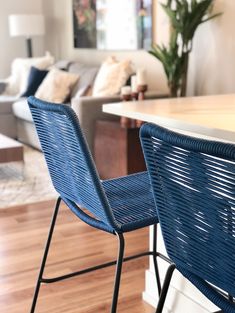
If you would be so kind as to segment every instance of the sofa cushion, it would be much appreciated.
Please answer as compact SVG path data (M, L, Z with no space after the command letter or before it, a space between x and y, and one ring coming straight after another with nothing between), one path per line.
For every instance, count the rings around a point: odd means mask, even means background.
M95 66L90 66L76 62L72 63L71 63L68 69L70 73L78 74L80 78L74 87L71 94L71 98L78 98L85 95L89 87L93 85L96 76L99 69L99 67Z
M70 95L73 87L78 80L79 78L80 77L76 74L70 73L54 68L47 74L47 75L40 86L39 87L35 95L38 98L46 101L58 103L63 103Z
M0 96L0 114L12 114L12 105L17 99L18 101L18 97L12 96Z
M40 85L48 73L48 70L41 70L33 66L32 66L29 73L27 89L25 91L21 96L22 97L28 97L34 95Z
M29 122L33 122L32 116L28 105L27 100L25 97L24 99L22 99L13 103L13 112L14 114L17 118L25 120Z

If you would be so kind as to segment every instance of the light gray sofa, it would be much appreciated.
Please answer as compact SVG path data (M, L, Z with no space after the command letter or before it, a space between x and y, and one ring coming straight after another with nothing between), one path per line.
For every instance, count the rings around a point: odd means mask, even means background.
M0 96L0 132L18 140L35 148L40 149L40 146L27 102L27 98L17 98ZM93 153L93 149L95 126L96 119L115 120L119 119L119 117L113 116L102 112L102 105L106 103L120 102L120 96L104 97L95 97L89 96L77 97L75 92L73 92L69 103L77 114L82 128L85 134L87 141L92 153ZM74 73L78 73L80 77L79 81L82 88L87 83L91 84L91 80L94 80L95 74L98 70L98 68L91 67L75 62L66 62L67 70ZM166 97L166 94L159 92L148 92L146 97L150 99ZM66 63L62 63L64 67Z

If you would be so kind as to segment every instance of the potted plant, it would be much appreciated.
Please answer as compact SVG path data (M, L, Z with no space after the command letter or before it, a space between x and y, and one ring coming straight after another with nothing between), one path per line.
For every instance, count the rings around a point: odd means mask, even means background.
M153 46L149 53L161 61L167 78L171 97L184 96L186 95L187 80L187 76L189 59L189 55L192 50L193 39L195 32L200 24L204 23L222 14L221 13L213 14L212 16L211 12L214 0L167 0L167 4L160 4L168 16L170 21L170 28L171 30L169 46L161 45L153 45Z

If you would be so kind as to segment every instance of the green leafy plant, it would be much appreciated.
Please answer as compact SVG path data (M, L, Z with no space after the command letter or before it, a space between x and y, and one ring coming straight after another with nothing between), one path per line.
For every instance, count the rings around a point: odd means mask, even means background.
M171 32L169 46L161 45L153 45L153 48L148 52L162 62L167 79L170 92L170 96L174 97L179 96L185 96L186 94L187 78L189 55L192 50L193 37L199 25L208 21L222 14L221 13L211 14L213 4L215 0L168 0L166 4L160 4L169 18Z

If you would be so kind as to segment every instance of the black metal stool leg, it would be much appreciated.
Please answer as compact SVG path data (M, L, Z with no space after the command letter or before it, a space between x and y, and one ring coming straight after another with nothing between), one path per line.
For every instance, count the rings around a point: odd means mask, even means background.
M60 196L57 200L54 212L52 219L50 228L47 241L46 244L42 261L41 266L38 277L37 283L35 289L33 300L30 313L34 313L36 305L39 292L42 280L42 278L46 262L48 254L51 241L58 213L61 201L61 200Z
M153 262L155 271L156 281L157 282L158 292L158 293L160 297L161 289L161 285L159 271L157 261L157 225L153 225Z
M167 270L164 282L160 296L158 304L156 311L156 313L162 313L163 308L167 294L169 287L172 276L175 269L175 265L173 264L171 264L168 268L168 270Z
M119 247L117 263L116 268L115 281L113 295L111 310L110 312L112 313L116 313L118 300L119 291L121 276L123 260L125 244L125 242L123 234L117 234L119 233L115 234L118 236L119 242Z

